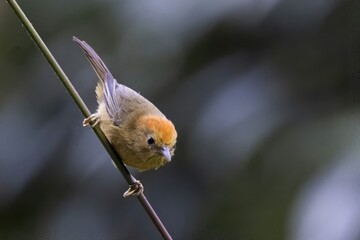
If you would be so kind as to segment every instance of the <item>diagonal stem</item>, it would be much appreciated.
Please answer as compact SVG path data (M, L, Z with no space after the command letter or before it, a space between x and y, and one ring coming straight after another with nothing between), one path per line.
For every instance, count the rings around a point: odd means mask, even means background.
M77 105L80 110L86 118L90 116L90 112L89 110L66 75L49 50L39 35L15 0L7 0L7 1L15 13L18 17L30 36L38 47L48 62L71 96ZM123 163L120 157L109 142L97 124L93 129L95 133L119 170L130 185L135 184L135 178L130 174L128 170ZM143 193L142 193L137 197L140 202L158 230L164 239L172 239L170 235L158 216L147 199Z

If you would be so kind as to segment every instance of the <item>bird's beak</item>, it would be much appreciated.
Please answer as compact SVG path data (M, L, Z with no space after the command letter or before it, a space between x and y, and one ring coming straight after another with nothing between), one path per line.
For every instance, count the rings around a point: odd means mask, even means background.
M169 163L171 160L171 155L169 147L162 147L160 151L163 156L165 156L165 157L168 161Z

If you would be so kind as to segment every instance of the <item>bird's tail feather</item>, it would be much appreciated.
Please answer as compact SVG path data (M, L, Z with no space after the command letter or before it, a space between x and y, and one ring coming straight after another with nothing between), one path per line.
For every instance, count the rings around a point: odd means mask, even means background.
M106 75L107 75L113 79L113 77L109 70L106 66L102 60L90 45L89 45L84 41L82 41L74 36L73 37L73 41L75 41L80 47L84 52L85 55L91 64L95 71L100 81L104 84L106 80Z

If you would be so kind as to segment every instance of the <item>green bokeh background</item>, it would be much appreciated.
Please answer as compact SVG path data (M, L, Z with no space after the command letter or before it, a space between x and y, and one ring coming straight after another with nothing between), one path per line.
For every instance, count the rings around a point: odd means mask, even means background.
M37 1L18 1L91 110L96 110L95 94L96 76L80 50L71 39L74 35L90 44L104 60L118 81L136 90L156 104L175 124L179 135L175 159L160 170L133 174L144 184L147 197L175 239L304 240L360 240L360 203L360 124L360 5L358 1L323 0L195 1L128 0L124 1ZM162 239L136 199L122 199L127 185L90 129L81 127L82 116L69 96L6 2L0 1L0 239Z

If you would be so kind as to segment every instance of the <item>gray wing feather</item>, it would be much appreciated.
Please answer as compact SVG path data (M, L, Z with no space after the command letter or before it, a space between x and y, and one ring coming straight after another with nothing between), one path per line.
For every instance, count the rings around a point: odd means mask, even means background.
M118 83L110 74L106 74L105 79L103 91L103 101L105 104L107 113L111 118L114 125L119 126L124 122L124 116L127 116L127 119L131 119L136 118L135 114L144 114L144 111L149 111L156 114L163 116L163 114L150 102L138 93L131 89L123 85Z
M113 121L114 125L119 126L123 121L123 116L128 115L133 113L133 111L139 107L147 101L140 95L131 89L121 84L117 83L117 81L113 78L111 74L106 74L105 79L103 91L103 100L105 104L107 112Z
M105 83L103 91L103 99L105 103L108 114L113 118L118 109L117 110L118 106L116 105L117 99L114 98L118 98L115 91L116 87L116 83L114 79L108 74L106 74L105 77Z
M124 95L123 86L117 83L115 79L113 78L111 74L105 74L105 79L103 99L105 103L106 107L106 109L110 117L111 117L114 121L117 116L121 115L122 107L121 107L124 100Z

